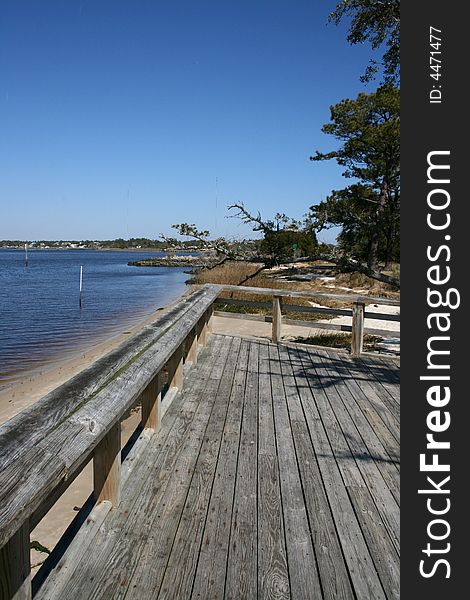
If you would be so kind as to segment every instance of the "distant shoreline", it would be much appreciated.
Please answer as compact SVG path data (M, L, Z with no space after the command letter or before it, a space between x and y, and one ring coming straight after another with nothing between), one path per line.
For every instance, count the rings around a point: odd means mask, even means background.
M102 251L130 252L141 253L145 253L149 252L156 253L165 253L172 252L178 254L184 253L185 254L205 254L207 251L203 249L194 250L196 249L179 249L171 248L167 249L145 248L137 248L133 247L125 248L103 247L96 248L90 247L59 247L55 248L51 247L28 247L28 252L43 251L84 251L84 250L97 252ZM14 247L0 246L0 250L24 251L24 247L20 246Z

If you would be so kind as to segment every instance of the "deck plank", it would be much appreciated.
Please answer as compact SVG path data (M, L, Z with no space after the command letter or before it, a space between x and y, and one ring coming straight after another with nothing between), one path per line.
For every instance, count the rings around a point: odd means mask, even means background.
M258 455L258 598L265 600L280 600L291 598L285 542L284 527L275 434L268 345L263 343L259 347L259 432Z
M393 431L397 430L397 439L399 439L399 427L400 415L399 406L397 402L393 400L389 393L376 381L369 369L364 366L362 357L355 358L348 356L344 356L344 361L348 368L351 375L355 382L363 388L368 397L380 402L386 407L388 415L393 418L389 420L391 424L393 420Z
M221 436L231 390L240 340L233 339L223 372L215 394L211 397L210 391L204 401L210 411L209 420L202 436L202 443L192 444L193 435L188 439L186 464L177 463L181 475L174 478L166 495L162 497L162 509L153 528L153 533L146 545L146 560L142 561L129 584L133 597L142 598L155 597L157 589L159 598L190 598L199 549L221 440ZM166 536L162 535L161 530L166 530Z
M347 600L354 596L344 556L337 536L334 518L329 503L313 446L311 441L300 398L299 389L295 379L288 351L285 346L279 346L280 362L286 393L286 397L303 490L318 567L324 598L328 600Z
M354 446L353 451L364 459L373 460L399 506L400 499L399 494L400 479L396 461L388 453L374 430L358 406L348 388L342 381L338 380L334 384L337 391L335 409L339 421L346 426L346 434ZM322 359L323 368L331 376L328 361Z
M315 448L320 470L331 508L334 516L336 528L357 598L382 599L386 598L381 582L371 557L369 548L365 539L354 508L346 488L346 482L353 486L356 481L356 473L346 465L342 472L334 456L330 440L338 435L338 430L327 433L316 404L316 396L321 384L312 372L305 371L302 358L305 353L304 349L289 347L289 352L306 419L312 442ZM348 475L348 479L345 483L343 476Z
M258 433L258 365L259 350L257 342L251 342L249 348L249 357L245 390L237 471L236 476L234 502L231 525L229 553L227 564L225 595L226 600L257 598L257 570L258 558L257 554L258 540L257 507L257 455Z
M218 600L224 596L229 536L234 498L234 490L238 458L240 433L249 354L249 342L242 341L236 366L226 419L223 429L221 445L202 539L191 597L197 599Z
M312 597L319 599L323 598L318 571L301 483L286 400L286 395L281 371L278 346L271 344L269 348L269 358L276 438L280 478L282 505L285 527L286 546L291 593L292 599L302 599Z
M348 387L351 394L369 422L378 434L383 444L391 458L398 464L400 459L398 450L399 434L398 424L389 412L382 402L378 401L374 398L370 398L364 391L359 383L352 376L344 359L343 355L328 352L328 358L331 362L329 368L334 370L336 378L341 381Z
M330 383L331 379L328 371L324 369L320 357L316 357L314 352L309 351L309 357L312 365L323 387L322 393L317 393L317 405L323 417L329 424L328 431L335 430L341 431L338 436L338 446L332 447L342 470L346 465L354 471L358 487L366 486L375 504L397 553L399 553L399 525L398 504L390 489L387 485L377 465L373 460L350 417L349 413L345 410L334 383Z

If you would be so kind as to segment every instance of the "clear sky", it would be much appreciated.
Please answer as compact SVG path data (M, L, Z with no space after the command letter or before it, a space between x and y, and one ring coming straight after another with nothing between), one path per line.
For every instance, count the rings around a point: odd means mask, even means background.
M227 204L241 201L267 218L280 211L298 219L331 190L346 184L336 163L310 163L309 157L316 149L331 150L336 142L319 131L329 117L329 106L366 88L358 81L370 57L369 46L350 46L346 40L346 25L327 25L327 17L337 2L326 0L87 0L1 0L0 9L0 239L97 239L171 234L171 223L193 222L217 235L248 237L252 230L233 219L225 219Z

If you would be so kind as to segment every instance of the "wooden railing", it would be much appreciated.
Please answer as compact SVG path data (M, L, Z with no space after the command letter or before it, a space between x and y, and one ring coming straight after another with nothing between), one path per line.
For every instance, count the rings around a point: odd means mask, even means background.
M163 386L169 389L168 396L183 385L183 363L196 362L198 346L205 344L214 302L220 290L217 286L206 286L179 301L174 307L132 339L6 423L0 430L0 599L31 599L29 534L89 461L93 459L94 502L107 502L110 507L119 505L122 480L121 469L121 422L133 407L140 402L143 430L159 430Z
M386 337L400 337L400 331L365 327L365 319L369 318L384 321L400 321L400 315L364 311L366 304L377 304L393 306L400 306L399 300L366 296L357 296L341 294L330 294L321 292L293 291L277 289L231 286L222 286L222 291L241 292L252 295L272 296L272 302L232 298L219 298L218 303L228 305L250 306L254 308L271 308L271 316L266 316L231 313L227 311L214 311L217 316L267 321L272 323L272 341L276 343L281 339L282 331L282 324L297 325L320 329L337 330L352 333L351 340L351 354L358 357L363 351L364 333ZM312 321L302 321L298 319L287 319L282 316L282 311L287 312L318 314L326 314L338 316L350 316L352 320L352 325L342 325ZM352 304L350 309L298 305L285 302L290 298L299 298L311 300L340 300Z
M182 298L155 321L125 343L0 427L0 599L28 599L32 597L30 557L30 533L89 462L93 460L93 494L90 500L98 505L102 519L112 507L119 504L121 491L132 463L132 455L122 464L121 423L132 408L140 404L142 433L139 438L141 452L150 436L159 429L163 405L167 405L183 384L183 366L196 363L199 348L204 346L210 329L215 302L223 291L235 291L272 296L272 303L258 303L248 300L223 299L218 302L272 306L272 340L277 343L281 338L283 318L282 310L347 313L344 309L330 309L282 304L289 298L344 298L352 301L353 353L358 355L362 350L366 301L396 305L397 301L375 298L346 296L231 286L206 285ZM375 313L371 313L372 318L382 318ZM319 325L308 321L310 327Z

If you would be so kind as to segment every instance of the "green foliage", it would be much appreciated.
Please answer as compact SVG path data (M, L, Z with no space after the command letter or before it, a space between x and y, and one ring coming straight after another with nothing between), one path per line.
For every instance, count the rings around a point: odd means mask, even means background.
M399 79L400 57L399 53L400 35L400 0L341 0L330 15L329 20L339 24L345 17L351 20L347 39L352 44L361 44L368 41L374 51L385 44L386 48L382 58L382 64L385 82L396 83ZM361 80L370 81L378 71L378 63L372 59Z
M310 160L319 161L335 159L339 165L346 167L342 175L359 181L341 190L335 190L325 200L310 208L308 217L314 230L319 231L325 228L339 225L343 228L339 238L341 247L347 254L360 260L367 259L369 268L377 270L377 260L382 259L387 263L398 258L400 179L399 151L400 145L399 90L387 84L371 94L360 93L356 100L346 99L331 107L331 121L322 128L322 132L332 135L342 143L339 149L325 154L318 152Z
M310 160L317 161L336 159L339 165L347 167L343 175L348 178L354 177L365 183L370 183L377 188L381 186L384 176L397 178L399 174L400 124L399 112L400 106L400 94L398 88L391 86L383 86L370 94L360 93L356 100L346 99L331 107L331 122L324 125L321 131L334 137L343 143L340 149L324 154L318 151Z
M311 231L288 229L282 229L278 230L266 231L260 245L260 251L265 255L269 256L274 263L293 258L313 255L316 251L318 246L315 233Z

